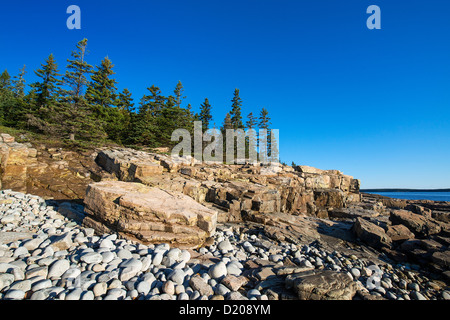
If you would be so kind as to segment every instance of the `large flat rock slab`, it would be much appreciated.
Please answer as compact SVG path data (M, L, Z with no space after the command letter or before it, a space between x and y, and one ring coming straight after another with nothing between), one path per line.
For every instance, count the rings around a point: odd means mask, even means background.
M89 185L86 192L85 203L85 209L90 218L101 223L87 222L92 228L102 224L110 229L133 237L145 243L168 243L184 247L200 247L206 239L214 234L217 221L217 211L204 206L188 196L178 192L165 190L155 187L151 187L138 183L115 181L105 181ZM100 233L105 231L103 227L98 230Z

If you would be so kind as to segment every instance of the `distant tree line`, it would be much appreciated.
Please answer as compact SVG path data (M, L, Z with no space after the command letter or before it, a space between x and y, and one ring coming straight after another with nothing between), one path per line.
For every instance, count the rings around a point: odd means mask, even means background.
M112 141L125 146L170 147L177 143L170 140L174 129L186 129L192 133L194 128L194 121L202 121L203 130L217 129L212 116L212 107L207 97L201 105L199 113L193 113L191 104L185 104L184 89L180 80L171 95L163 95L159 87L153 85L147 88L147 92L140 100L136 107L131 94L128 88L118 92L113 62L107 56L95 67L87 62L87 38L79 41L67 62L65 74L61 74L54 56L51 53L38 70L34 71L39 80L30 84L27 91L25 77L27 72L25 66L12 78L6 69L0 76L0 123L4 126L11 127L48 135L71 143ZM258 116L250 112L244 124L242 113L242 102L239 89L235 89L231 104L231 110L226 115L220 128L223 133L227 129L269 129L271 124L267 109L262 108Z

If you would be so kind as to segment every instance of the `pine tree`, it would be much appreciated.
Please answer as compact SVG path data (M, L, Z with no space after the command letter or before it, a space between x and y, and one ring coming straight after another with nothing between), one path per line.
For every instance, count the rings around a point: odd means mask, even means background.
M25 127L25 116L28 106L27 102L25 100L25 81L24 77L25 73L25 65L20 71L18 75L14 76L6 87L7 88L3 95L0 92L0 101L1 109L3 113L3 122L6 126L22 128ZM5 80L10 75L6 76Z
M221 129L221 133L223 138L223 145L224 159L226 158L226 154L227 148L226 149L227 143L227 138L226 133L227 135L227 130L232 129L233 129L232 119L230 115L230 113L227 113L222 125Z
M257 139L256 132L257 120L253 113L249 113L247 117L246 128L249 130L256 130L252 133L254 133L254 135L248 136L246 138L246 157L248 158L250 154L250 148L252 145L255 149L253 150L256 151L257 147Z
M232 108L230 114L231 118L231 122L234 129L240 129L244 128L244 126L242 120L241 112L242 100L239 95L239 89L235 89L234 94L232 101Z
M207 97L205 100L203 104L201 104L201 108L199 116L199 120L202 122L202 126L203 132L206 132L209 128L210 121L212 120L211 110L211 106Z
M248 120L247 121L245 124L247 128L248 129L255 129L256 127L256 118L253 114L253 112L250 112L247 117Z
M271 141L270 136L271 138L270 127L271 123L270 122L270 116L269 118L267 109L263 108L262 109L259 118L259 128L267 130L267 156L271 155ZM266 157L266 155L261 155L265 157ZM261 154L261 150L259 150L260 152Z
M116 93L117 88L116 87L117 81L110 77L116 73L112 70L114 66L109 58L105 57L101 62L100 66L97 66L97 70L92 73L91 80L86 91L85 96L89 104L95 106L99 114L103 114L108 107L113 107L115 103L117 94Z
M144 95L140 101L138 112L132 119L132 131L127 141L133 144L150 146L151 147L155 147L159 145L159 142L157 137L159 129L157 123L157 118L161 116L161 111L164 106L166 98L161 95L160 87L153 85L147 89L150 94Z
M31 89L29 97L32 105L27 114L28 126L42 132L49 134L56 134L60 128L60 124L57 111L60 101L60 86L62 82L59 78L58 67L53 55L51 53L47 59L46 58L45 64L41 64L42 68L35 71L36 76L40 78L41 80L30 85Z
M6 124L9 111L10 111L11 103L13 97L11 87L11 78L7 70L4 70L2 74L0 76L0 121L2 124Z
M31 85L34 94L36 98L36 106L39 108L50 108L58 99L60 95L60 86L63 82L58 78L61 76L58 72L58 66L54 58L53 54L50 55L45 62L45 64L41 64L42 68L35 71L36 76L42 79L41 82L36 82Z
M180 80L177 84L174 91L175 97L175 105L179 108L181 107L182 101L182 100L186 98L187 97L183 96L184 88Z
M87 74L91 73L93 66L89 64L85 61L85 57L87 53L87 44L88 40L85 38L77 43L76 50L71 53L73 60L68 59L67 62L69 63L66 68L67 69L65 75L63 79L64 84L70 87L72 90L65 91L64 94L69 97L71 101L76 101L82 97L84 87L87 85L88 81L86 77Z
M63 135L68 136L70 140L74 140L78 139L87 140L102 138L104 135L101 127L97 122L83 94L84 88L88 83L86 75L90 74L93 67L84 60L87 54L87 39L83 39L77 43L76 48L71 54L73 60L67 59L68 64L66 68L66 72L62 82L71 89L62 91L62 102L60 108L60 114L63 115L62 121L63 129Z
M146 89L151 93L148 95L144 95L140 101L139 114L149 113L151 116L156 117L159 115L165 103L166 97L162 96L160 88L154 85Z
M103 127L104 132L106 132L108 138L117 142L120 142L120 134L123 130L119 111L115 108L116 98L117 98L116 87L117 81L113 78L110 77L116 73L112 70L114 66L109 58L105 57L101 62L101 63L91 75L91 80L88 85L85 96L87 102L95 117L98 119L98 125L100 129ZM102 130L98 131L99 135Z
M262 109L260 113L259 120L259 128L262 129L266 129L268 130L271 124L270 121L270 117L268 117L268 113L267 109L263 108Z
M227 129L233 129L233 125L232 120L230 114L231 113L227 113L222 126L221 130L223 134L225 134Z
M127 112L130 113L134 111L134 105L132 95L130 91L126 88L121 92L119 93L116 105L119 110L122 110Z
M25 81L24 77L26 73L26 66L24 65L17 76L13 77L12 84L13 88L12 89L16 98L24 98L25 94Z
M0 76L0 94L4 94L5 91L10 91L11 89L11 77L6 69L5 69L1 75Z
M123 124L120 126L121 132L120 130L118 139L121 142L125 142L129 140L129 136L132 130L132 123L134 115L134 105L132 96L130 91L126 88L121 92L119 94L116 103L117 109L120 113L120 120Z

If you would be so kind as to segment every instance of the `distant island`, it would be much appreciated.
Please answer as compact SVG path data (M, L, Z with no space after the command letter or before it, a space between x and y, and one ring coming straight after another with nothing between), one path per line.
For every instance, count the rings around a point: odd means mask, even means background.
M385 189L362 189L359 191L364 192L450 192L450 188L442 189L411 189L391 188L387 188Z

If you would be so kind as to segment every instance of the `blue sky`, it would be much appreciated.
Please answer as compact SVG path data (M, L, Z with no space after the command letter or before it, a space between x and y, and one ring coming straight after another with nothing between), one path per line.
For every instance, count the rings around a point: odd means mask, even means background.
M36 80L32 70L36 70L49 54L53 52L62 72L76 43L84 37L89 39L89 62L97 66L106 55L114 62L120 89L129 88L137 103L151 84L159 86L164 94L171 94L178 80L182 81L187 99L196 112L206 96L213 106L214 122L219 126L230 107L234 88L240 88L244 116L250 112L258 113L262 107L267 108L272 119L272 127L280 130L280 153L282 161L313 166L323 169L338 169L361 180L363 188L391 187L430 188L450 187L450 27L449 19L450 2L446 0L407 1L363 0L240 0L182 0L146 1L138 0L118 1L50 0L30 1L15 0L2 3L0 13L0 70L7 69L13 76L26 63L28 84ZM66 8L73 4L80 6L82 30L66 29ZM382 30L368 30L366 8L373 3L381 8Z

